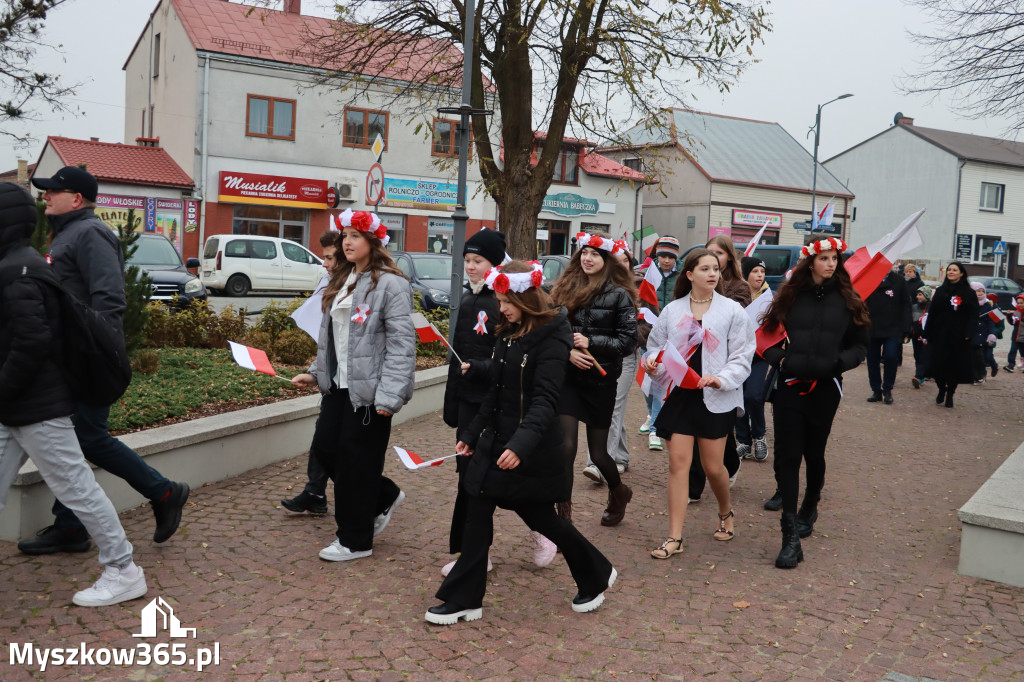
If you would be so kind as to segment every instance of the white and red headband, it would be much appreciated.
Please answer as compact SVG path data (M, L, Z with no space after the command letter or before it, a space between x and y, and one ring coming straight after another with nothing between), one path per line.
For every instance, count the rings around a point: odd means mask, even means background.
M540 263L536 261L529 261L533 268L531 272L515 273L503 273L500 268L491 268L486 274L484 278L486 285L497 293L505 294L511 291L515 293L522 293L531 288L539 288L544 284L543 269Z
M833 250L841 253L847 250L848 246L841 238L828 238L813 242L804 246L801 251L802 256L807 257L812 257L827 251Z
M609 238L596 235L592 235L584 232L581 232L576 235L577 244L579 248L588 247L607 251L613 254L623 251L629 252L628 246L624 240L613 240Z
M351 227L359 231L372 234L380 240L383 246L387 245L390 240L386 228L375 213L364 211L354 211L347 209L334 219L336 230L340 232L344 227Z

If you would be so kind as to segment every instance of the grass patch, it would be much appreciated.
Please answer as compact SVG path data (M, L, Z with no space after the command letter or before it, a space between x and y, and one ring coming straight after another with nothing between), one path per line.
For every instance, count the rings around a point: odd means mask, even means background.
M235 364L228 350L188 348L165 348L154 351L159 357L159 370L151 376L135 372L130 386L122 398L110 408L109 429L115 433L135 430L177 420L203 407L205 415L218 413L217 406L227 404L254 404L304 395L310 392L297 390L281 379L244 369ZM305 367L275 365L276 369L289 378L305 370Z

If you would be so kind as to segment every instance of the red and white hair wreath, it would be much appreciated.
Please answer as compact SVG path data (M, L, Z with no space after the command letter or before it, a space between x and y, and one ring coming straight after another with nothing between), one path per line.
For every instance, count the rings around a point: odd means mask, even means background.
M847 250L848 246L841 238L829 238L810 243L804 246L801 251L802 256L807 257L812 257L830 250L834 250L840 253Z
M614 254L623 251L630 251L624 240L613 240L609 238L596 235L592 235L584 232L581 232L576 235L577 244L579 248L588 247L604 250Z
M531 288L539 288L544 284L543 269L539 261L529 261L533 268L531 272L515 273L503 273L500 268L492 268L486 274L484 280L487 286L497 293L505 294L511 291L515 293L522 293Z
M338 232L347 227L351 227L361 232L371 233L379 239L384 247L390 242L386 227L381 223L380 219L375 213L364 211L354 211L347 209L334 219Z

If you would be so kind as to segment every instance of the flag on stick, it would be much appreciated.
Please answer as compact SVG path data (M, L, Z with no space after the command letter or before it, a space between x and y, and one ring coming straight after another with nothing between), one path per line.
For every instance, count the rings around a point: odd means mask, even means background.
M902 221L896 229L872 244L857 249L844 265L850 276L854 288L862 299L866 299L877 287L892 268L895 261L899 260L905 253L922 245L923 241L915 224L926 211L922 208Z
M647 226L632 233L633 239L640 242L640 250L649 256L651 251L658 241L659 237L653 226Z
M658 267L652 263L647 269L644 279L640 284L638 291L639 298L655 306L658 306L657 290L664 279Z
M764 225L760 229L750 241L744 251L744 256L748 257L752 256L753 252L758 244L766 229L770 221L765 221Z
M421 312L415 312L410 315L420 341L423 343L440 342L450 349L455 357L462 363L461 359L451 346L447 340L427 318Z
M263 350L228 341L234 359L239 366L265 374L276 377L276 373L269 360L267 355Z
M646 395L651 395L652 379L647 374L643 366L642 360L638 365L638 370L635 378L642 391Z
M682 354L670 343L659 355L659 359L673 384L685 388L696 388L701 377L696 371L689 367Z
M760 326L761 322L761 316L767 312L773 300L774 295L771 289L768 289L763 293L749 305L744 309L754 323L755 328Z
M454 454L430 460L424 460L417 454L394 445L395 450L399 456L402 462L407 468L412 470L441 465L446 460L458 455Z
M997 323L1006 319L1006 318L1002 311L998 308L994 308L986 313L990 318L993 322Z
M641 307L638 312L637 319L648 323L652 325L656 323L658 319L658 315L657 315L647 307Z
M834 213L834 206L833 202L835 197L833 197L826 203L820 214L817 210L817 206L815 202L814 224L812 227L812 232L821 229L831 229Z
M318 341L319 331L323 316L322 305L322 295L329 281L329 276L325 275L312 295L289 316L295 321L297 327L306 332L314 341Z

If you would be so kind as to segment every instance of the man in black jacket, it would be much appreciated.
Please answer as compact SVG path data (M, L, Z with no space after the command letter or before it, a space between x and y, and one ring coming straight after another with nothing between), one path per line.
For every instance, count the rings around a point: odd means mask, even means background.
M61 168L52 178L32 178L32 184L45 191L43 197L54 234L48 257L54 272L67 291L102 315L117 331L122 331L122 318L126 305L123 258L116 234L93 213L98 190L97 181L90 173L73 166ZM182 509L189 495L189 486L184 483L172 482L142 460L138 454L108 433L109 406L95 407L78 403L72 418L81 448L87 460L123 479L149 500L156 518L155 542L164 542L174 534L180 522ZM18 546L23 553L36 555L60 552L85 552L90 548L89 536L81 521L58 500L54 505L55 523L41 531L35 540L20 542Z
M10 486L26 458L31 458L54 495L76 511L99 545L99 561L106 567L103 576L92 586L75 594L72 601L79 606L105 606L145 596L147 589L144 573L133 561L132 550L115 510L84 459L70 416L77 406L56 358L60 356L60 306L57 289L60 283L41 255L28 244L36 222L35 203L25 190L13 183L0 183L0 511L4 505Z
M903 343L910 337L912 329L910 298L904 277L891 270L865 302L871 318L870 335L867 352L867 365L869 381L872 393L867 400L872 403L882 401L887 405L893 404L892 390L894 385Z

